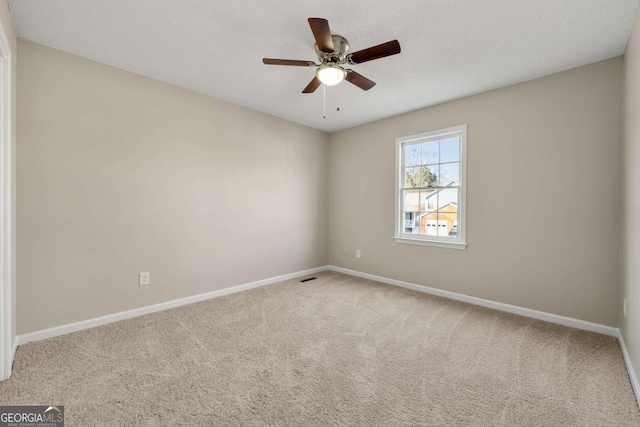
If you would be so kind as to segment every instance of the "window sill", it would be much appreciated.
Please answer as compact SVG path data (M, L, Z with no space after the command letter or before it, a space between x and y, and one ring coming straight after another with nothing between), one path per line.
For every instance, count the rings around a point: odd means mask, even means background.
M416 239L401 237L394 237L395 243L410 244L428 246L448 248L451 249L463 250L466 249L467 245L466 243L454 242L438 241L432 240Z

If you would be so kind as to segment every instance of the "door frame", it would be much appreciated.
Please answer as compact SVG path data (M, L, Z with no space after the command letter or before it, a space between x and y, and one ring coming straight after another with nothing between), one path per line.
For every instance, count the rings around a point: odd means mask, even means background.
M13 195L14 181L12 139L12 72L12 53L4 27L0 22L0 381L10 377L15 348L13 341L13 277L14 265L13 242Z

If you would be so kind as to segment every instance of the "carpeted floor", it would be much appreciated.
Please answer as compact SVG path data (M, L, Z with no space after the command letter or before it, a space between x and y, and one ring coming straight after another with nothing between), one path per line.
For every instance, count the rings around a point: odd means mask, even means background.
M289 281L19 347L12 378L0 384L0 404L64 404L67 426L119 425L276 426L413 426L639 426L640 416L616 339L440 298L332 272L324 272L308 283Z

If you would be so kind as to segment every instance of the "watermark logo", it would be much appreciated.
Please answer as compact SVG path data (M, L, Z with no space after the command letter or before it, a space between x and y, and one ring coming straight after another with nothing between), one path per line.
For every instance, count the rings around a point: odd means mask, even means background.
M64 427L64 406L0 406L0 427Z

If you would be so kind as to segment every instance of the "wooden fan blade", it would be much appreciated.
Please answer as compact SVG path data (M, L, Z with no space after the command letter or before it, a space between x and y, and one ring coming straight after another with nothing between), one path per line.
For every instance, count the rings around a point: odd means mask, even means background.
M315 66L316 64L312 61L295 60L279 59L267 58L263 58L263 63L267 65L274 65L297 66Z
M305 88L302 92L303 93L312 93L322 84L320 80L316 77L314 77L311 81Z
M347 74L345 78L346 80L360 88L366 91L370 89L376 85L376 83L372 81L358 73L352 70L347 70Z
M335 50L331 33L327 19L319 18L309 18L308 21L312 31L318 47L322 52L327 52L329 53Z
M393 40L388 42L365 49L352 53L350 56L352 62L357 64L393 55L397 54L401 52L400 44L397 40Z

